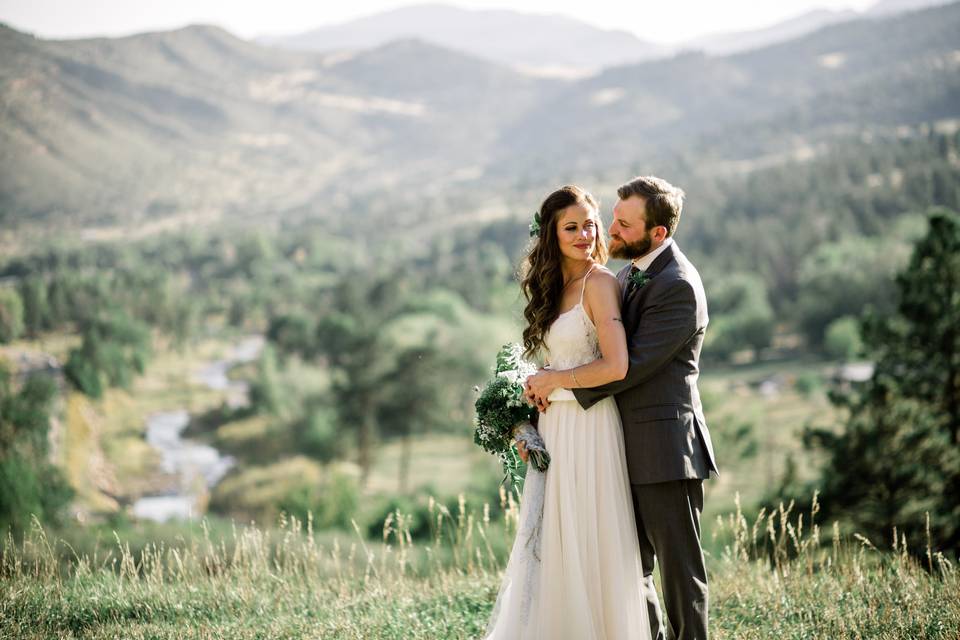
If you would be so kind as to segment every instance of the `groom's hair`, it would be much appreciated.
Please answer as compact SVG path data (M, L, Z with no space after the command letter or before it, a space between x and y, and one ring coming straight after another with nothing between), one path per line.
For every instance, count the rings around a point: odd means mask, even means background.
M655 226L663 226L667 228L667 237L673 236L680 218L685 193L683 190L672 185L665 180L652 176L639 176L618 188L618 196L622 201L634 195L644 197L645 205L646 224L648 228Z

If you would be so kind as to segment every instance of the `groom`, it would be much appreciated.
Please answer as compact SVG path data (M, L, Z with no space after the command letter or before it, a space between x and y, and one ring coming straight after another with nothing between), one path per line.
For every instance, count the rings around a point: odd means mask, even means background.
M656 177L637 177L619 188L610 231L610 256L633 261L618 274L622 295L622 318L628 343L629 369L625 379L594 388L572 390L584 410L611 394L615 396L623 424L626 460L630 479L652 636L656 640L707 640L708 603L707 580L700 540L700 519L703 503L702 481L718 471L698 391L699 357L708 319L705 295L699 274L672 239L682 211L683 191ZM528 379L528 397L544 409L551 389L535 376ZM665 629L653 579L655 560L659 565L668 624Z

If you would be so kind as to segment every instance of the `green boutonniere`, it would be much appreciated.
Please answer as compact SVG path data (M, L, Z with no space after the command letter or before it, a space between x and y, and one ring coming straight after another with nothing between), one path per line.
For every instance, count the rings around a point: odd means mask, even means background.
M539 235L541 226L541 219L539 211L535 213L533 221L529 224L529 233L530 237L534 237Z
M629 283L636 289L642 288L651 278L644 270L637 269L632 271L628 278Z

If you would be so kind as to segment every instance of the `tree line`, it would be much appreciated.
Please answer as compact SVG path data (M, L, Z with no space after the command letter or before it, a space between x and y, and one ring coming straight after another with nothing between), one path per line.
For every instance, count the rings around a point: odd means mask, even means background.
M80 338L64 364L64 376L74 388L95 398L110 386L126 386L148 366L156 335L182 345L210 330L265 333L270 344L254 374L251 411L274 424L270 435L246 452L250 464L262 464L300 450L322 463L349 455L368 473L377 443L426 431L469 429L473 386L487 375L497 340L518 334L521 304L514 273L527 241L526 216L456 230L424 240L386 231L361 237L355 227L305 221L274 232L215 230L121 244L50 246L0 264L0 342L67 332ZM712 323L704 358L723 359L738 351L768 349L776 332L799 332L810 349L841 358L870 357L877 337L858 320L868 308L878 318L899 314L894 276L932 223L921 213L931 204L960 208L957 133L838 145L814 159L751 172L745 176L698 175L689 159L676 165L679 184L687 188L689 198L680 240L703 272L710 298ZM287 377L296 365L322 372L320 384L299 384ZM225 411L207 417L211 424L239 417ZM11 382L5 398L20 393Z

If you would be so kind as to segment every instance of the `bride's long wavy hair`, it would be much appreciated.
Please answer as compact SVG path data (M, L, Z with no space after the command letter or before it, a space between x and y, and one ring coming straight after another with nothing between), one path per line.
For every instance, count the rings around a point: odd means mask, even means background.
M558 212L574 204L581 204L597 214L597 238L592 257L598 263L605 264L608 258L607 245L598 212L598 203L590 193L575 185L565 185L548 195L539 208L540 228L520 269L521 288L528 302L524 310L524 316L528 325L523 332L523 342L526 356L531 357L544 346L544 338L551 324L559 315L564 286L561 265L562 257L557 237Z

